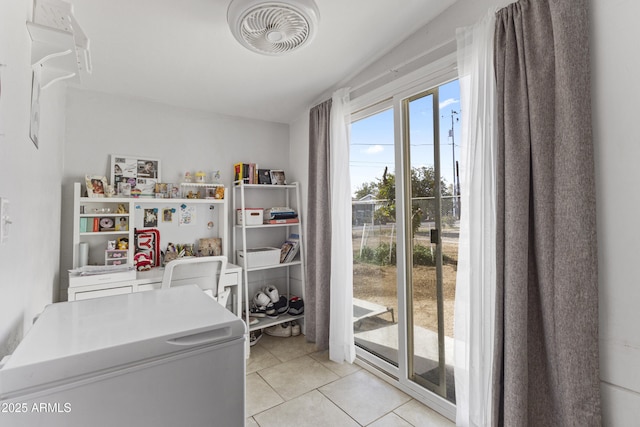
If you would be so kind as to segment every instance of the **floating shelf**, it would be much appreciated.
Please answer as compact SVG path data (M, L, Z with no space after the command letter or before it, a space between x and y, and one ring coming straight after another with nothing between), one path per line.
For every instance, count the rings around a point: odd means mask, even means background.
M73 79L74 83L80 81L80 71L91 72L91 66L89 48L89 40L75 19L72 12L72 4L55 0L38 0L35 5L34 22L28 21L26 25L32 41L31 54L31 67L40 67L39 76L41 89L45 89L57 81Z
M32 39L31 60L32 66L41 66L41 88L45 89L54 83L61 80L74 78L79 82L79 68L76 52L74 38L72 33L48 27L32 22L27 22L27 28Z

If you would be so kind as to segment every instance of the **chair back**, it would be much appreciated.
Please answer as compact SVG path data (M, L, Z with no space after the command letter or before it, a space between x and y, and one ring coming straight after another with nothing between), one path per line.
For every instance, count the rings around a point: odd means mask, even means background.
M169 262L165 267L162 283L162 290L174 286L190 285L194 284L198 286L209 295L225 307L230 293L230 289L225 289L223 283L223 277L226 269L227 261L227 256L208 256L204 257L194 257L177 259Z

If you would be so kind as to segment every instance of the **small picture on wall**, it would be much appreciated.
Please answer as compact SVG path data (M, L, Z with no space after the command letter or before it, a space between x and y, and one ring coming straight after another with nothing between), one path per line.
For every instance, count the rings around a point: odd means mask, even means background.
M144 209L144 227L156 227L158 223L158 209L156 208L151 208L149 209Z
M162 213L163 222L172 222L173 220L173 212L174 210L170 208L164 208L162 212L163 214Z

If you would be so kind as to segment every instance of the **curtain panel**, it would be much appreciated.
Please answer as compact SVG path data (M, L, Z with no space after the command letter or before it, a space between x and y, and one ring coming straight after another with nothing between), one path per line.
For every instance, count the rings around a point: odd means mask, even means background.
M332 100L330 99L310 109L309 124L308 200L307 205L307 252L305 298L305 327L306 339L311 342L315 342L318 350L327 350L329 345L330 301L331 267L331 238L330 191L330 175L329 171L330 153L330 120Z
M595 185L591 120L587 0L521 0L502 9L496 15L495 62L498 97L497 242L496 323L496 354L494 372L494 425L517 426L601 426L599 384L597 267L595 209Z
M350 113L349 102L349 88L343 88L333 93L330 120L330 165L331 231L331 286L329 356L330 360L339 363L345 362L352 363L355 358L355 347L353 331L353 258L351 220L352 212L349 156Z
M454 354L456 405L456 422L458 426L486 426L491 424L492 377L495 313L496 247L496 153L497 149L495 103L496 95L493 59L494 54L495 8L475 25L457 30L458 69L460 88L460 107L462 119L460 175L461 179L461 207L459 250L456 284L454 334Z

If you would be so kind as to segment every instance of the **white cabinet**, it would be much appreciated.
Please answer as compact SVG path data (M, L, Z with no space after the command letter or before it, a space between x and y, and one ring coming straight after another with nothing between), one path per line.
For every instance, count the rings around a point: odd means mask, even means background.
M135 234L135 229L144 229L150 226L144 222L150 212L156 216L157 224L151 228L157 229L160 237L159 248L164 252L168 244L192 244L197 254L198 239L218 237L222 240L221 254L229 257L229 219L227 199L192 199L140 198L93 198L81 196L82 187L80 183L75 183L74 187L72 269L81 267L81 245L88 247L88 266L113 266L117 268L124 265L133 266ZM146 272L137 272L133 269L94 275L69 275L68 300L96 297L121 293L135 292L158 288L162 277L162 268L158 267ZM240 268L229 264L225 278L228 285L236 288L237 306L237 313L240 314ZM118 242L125 239L130 243L126 252L118 248ZM109 249L108 242L115 242L115 250ZM164 214L165 210L169 210L166 218Z
M254 295L262 288L269 285L278 287L279 295L304 297L305 277L302 218L300 214L301 206L299 184L295 183L287 185L275 185L247 184L237 181L233 189L233 212L234 224L232 236L234 263L243 266L246 321L249 325L249 309ZM273 207L292 207L298 214L298 221L269 224L249 220L251 212ZM292 261L281 263L279 255L271 263L263 261L271 259L270 248L275 248L279 251L283 244L291 234L297 234L299 239L298 253ZM280 314L276 319L268 317L260 318L258 323L248 327L251 331L297 319L302 319L303 315ZM255 252L257 266L248 266L245 251L250 253L252 249L260 249ZM244 216L237 214L238 210L248 213ZM241 250L243 257L237 255Z

